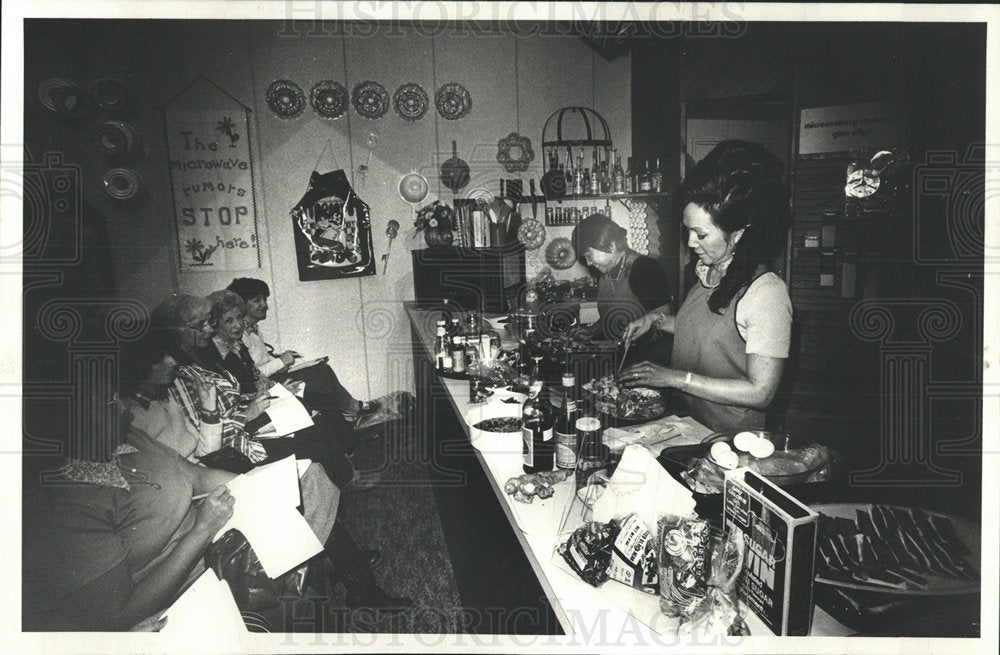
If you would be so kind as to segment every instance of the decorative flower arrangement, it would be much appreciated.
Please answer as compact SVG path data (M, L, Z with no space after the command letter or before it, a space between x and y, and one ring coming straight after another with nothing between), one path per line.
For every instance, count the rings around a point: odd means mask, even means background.
M425 240L428 246L433 247L446 246L450 245L454 238L453 231L455 213L453 208L436 200L417 211L414 226L417 232L423 231Z

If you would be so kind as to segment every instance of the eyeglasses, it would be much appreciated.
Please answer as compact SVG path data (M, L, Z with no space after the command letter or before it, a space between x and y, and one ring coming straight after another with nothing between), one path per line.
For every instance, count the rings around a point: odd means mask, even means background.
M201 331L206 329L210 327L210 319L206 317L206 318L197 321L191 322L187 324L188 328L197 331Z

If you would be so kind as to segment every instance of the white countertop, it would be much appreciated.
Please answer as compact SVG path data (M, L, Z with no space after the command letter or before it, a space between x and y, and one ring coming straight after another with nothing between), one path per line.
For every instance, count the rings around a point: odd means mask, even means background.
M571 530L579 525L579 518L565 516L575 494L575 483L572 477L554 486L555 495L545 500L536 497L531 504L519 503L503 491L506 481L523 473L521 466L521 440L519 433L510 435L509 441L491 441L478 444L476 454L490 484L563 628L573 644L579 644L598 630L623 631L640 644L676 643L677 620L667 617L659 612L659 596L645 593L610 579L597 589L579 578L554 550L569 534L559 534L562 526ZM464 419L469 411L484 404L469 403L469 383L464 380L440 378L468 437L470 431ZM676 445L699 442L707 430L688 418L671 417L670 427L678 433L670 442ZM850 630L836 621L821 609L815 608L812 635L839 636L853 634ZM433 340L428 312L408 307L407 311L425 350L430 357ZM749 610L745 618L753 636L772 636L771 631ZM488 402L498 402L495 397Z

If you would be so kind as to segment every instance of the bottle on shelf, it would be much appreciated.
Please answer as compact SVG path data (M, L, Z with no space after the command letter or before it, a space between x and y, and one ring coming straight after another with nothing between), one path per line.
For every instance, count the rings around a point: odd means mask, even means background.
M598 150L596 147L593 149L591 175L590 182L588 190L590 195L599 195L601 191L600 171L598 157Z
M614 164L612 174L612 193L617 194L621 194L625 192L625 170L622 168L620 156L615 149L614 156Z
M651 190L651 176L649 168L648 160L643 160L643 164L642 171L639 176L637 191L641 193L648 192Z
M533 357L534 365L530 379L528 396L522 407L522 450L523 460L522 467L525 473L543 472L552 470L554 457L553 424L552 413L549 408L549 403L540 397L544 386L541 367L541 357Z
M439 320L437 324L434 350L435 354L435 368L438 373L452 371L452 361L450 348L448 339L446 335L446 329L444 320Z
M613 185L612 175L608 161L609 155L607 150L605 156L601 163L600 188L601 194L611 194Z
M566 195L570 195L573 191L575 178L574 163L571 147L567 145L567 158L564 171L565 171L566 187Z
M607 467L610 462L610 452L607 446L602 443L603 434L600 419L590 416L579 417L575 424L579 442L575 475L576 490L586 486L593 473Z
M574 169L573 192L573 196L582 196L585 192L585 188L584 184L585 180L584 175L583 156L581 153L577 158L576 164Z
M658 193L662 192L663 176L660 167L660 158L655 158L655 168L652 173L651 178L651 191Z
M627 169L624 174L625 176L624 182L625 186L624 193L631 194L636 191L635 176L632 165L632 157L627 157Z
M555 453L555 464L558 468L572 470L576 468L578 446L577 442L576 421L579 416L575 390L576 383L574 375L570 373L562 376L563 395L560 411L554 425Z

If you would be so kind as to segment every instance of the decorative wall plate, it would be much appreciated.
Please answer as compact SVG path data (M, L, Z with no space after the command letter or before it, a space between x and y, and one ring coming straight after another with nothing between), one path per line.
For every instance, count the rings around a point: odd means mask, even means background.
M515 173L528 170L529 164L534 158L534 153L531 146L530 138L521 136L513 132L506 137L499 140L498 145L497 161L502 164L508 173Z
M103 155L111 157L116 157L138 149L140 140L137 131L130 125L121 121L108 121L92 129L91 140L94 148Z
M387 113L390 100L389 95L384 86L377 82L369 80L356 84L352 92L352 104L359 115L367 119L379 119Z
M567 237L559 237L552 240L546 248L545 253L546 261L553 269L560 270L564 270L572 267L576 261L577 255L572 243Z
M534 250L540 247L544 243L546 232L544 227L539 221L532 219L526 219L518 229L518 238L525 246L529 250Z
M394 94L393 99L394 107L399 116L408 121L415 121L421 119L427 112L429 104L429 99L427 94L419 84L413 83L408 83L400 86Z
M60 78L51 78L43 81L38 85L37 92L38 99L45 108L53 112L57 111L53 95L54 89L65 89L74 86L70 81Z
M429 190L429 185L427 179L419 173L415 172L410 172L402 177L399 182L398 191L401 198L408 203L418 203L422 201L427 197Z
M133 169L127 168L115 168L108 171L103 178L106 192L113 198L119 200L128 200L133 198L138 194L142 187L143 182L141 177L138 172Z
M336 119L342 116L346 110L347 104L347 91L345 86L337 81L329 80L321 80L312 87L310 95L310 103L316 113L325 119Z
M127 113L132 103L132 93L130 88L122 81L115 79L108 78L99 80L92 85L91 94L100 109L109 114L120 115Z
M301 115L305 106L305 96L303 91L295 82L283 79L273 81L266 92L266 101L270 110L283 119L295 118Z
M448 83L441 86L436 92L435 101L436 107L440 115L447 120L456 120L462 118L468 114L471 108L472 101L469 92L461 85L457 83Z

